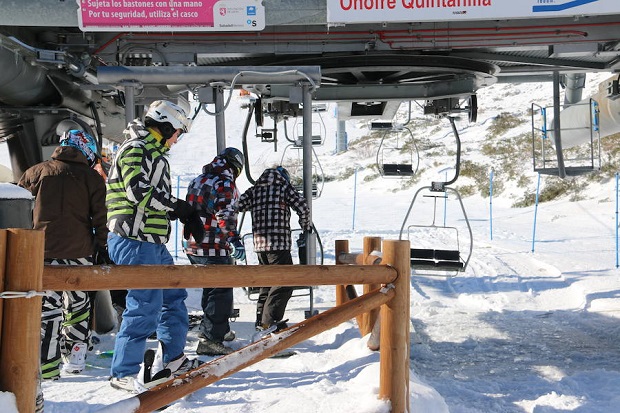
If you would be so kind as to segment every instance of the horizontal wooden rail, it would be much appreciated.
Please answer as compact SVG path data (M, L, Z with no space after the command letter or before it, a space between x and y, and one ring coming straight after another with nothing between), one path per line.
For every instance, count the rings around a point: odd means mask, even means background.
M223 288L273 286L283 286L334 285L334 279L343 284L391 284L397 277L397 271L388 266L369 266L355 265L349 266L303 265L278 266L250 265L170 265L166 266L156 265L67 266L54 265L56 266L45 266L43 272L43 290L64 291L91 291L113 289L161 289L184 288L202 288L219 287Z

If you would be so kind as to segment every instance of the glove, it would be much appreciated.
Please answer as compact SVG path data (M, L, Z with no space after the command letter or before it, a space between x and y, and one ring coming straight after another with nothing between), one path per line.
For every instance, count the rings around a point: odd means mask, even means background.
M236 259L239 260L245 260L246 256L245 249L241 241L237 238L231 238L229 242L231 246L231 256Z
M93 261L95 265L109 265L114 264L110 258L106 247L101 247L97 246L95 252L93 256Z
M302 234L301 232L296 242L298 248L304 248L306 245L306 232L303 232Z
M184 222L184 227L183 236L187 241L192 235L195 241L195 242L199 244L203 242L205 236L205 232L204 225L201 218L198 210L194 210Z
M185 223L189 218L195 210L195 208L187 202L181 199L178 199L175 209L170 213L169 211L169 215L173 220L175 217L182 222Z

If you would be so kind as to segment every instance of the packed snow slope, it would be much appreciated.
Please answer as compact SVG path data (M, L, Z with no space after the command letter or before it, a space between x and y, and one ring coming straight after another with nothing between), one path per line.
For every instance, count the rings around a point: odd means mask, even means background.
M566 193L537 206L523 200L534 199L539 178L531 169L531 147L525 138L531 130L529 111L532 103L551 105L552 85L525 84L492 86L480 91L478 123L457 122L463 143L461 175L453 187L459 189L473 236L472 253L466 270L453 277L411 274L411 411L419 413L549 413L554 412L609 413L620 411L620 360L620 282L618 278L616 233L617 197L613 172L562 181L542 177L541 191L564 187ZM431 205L409 215L413 222L402 224L416 189L454 174L454 142L448 121L425 118L414 104L409 125L420 156L419 175L413 179L380 178L375 166L381 134L369 132L367 124L348 121L349 151L335 155L335 127L334 105L328 111L313 115L316 122L324 125L325 144L314 149L326 179L320 198L313 200L313 219L320 236L325 264L334 264L334 241L347 238L353 251L360 251L365 235L398 240L402 226L413 244L429 248L433 242L455 243L455 233L433 233ZM176 402L165 411L173 413L294 412L389 412L389 403L377 399L379 380L379 354L366 349L367 337L360 337L354 319L295 347L297 354L289 359L267 359ZM65 376L60 381L43 384L47 413L93 412L130 395L111 388L107 382L114 334L104 336L88 358L88 367L82 374ZM186 183L215 155L213 118L201 112L191 132L171 152L170 160L174 179L178 179L180 197L184 195ZM255 137L255 126L251 126L248 141L251 174L255 179L265 167L283 163L294 173L297 151L280 142L277 149ZM235 291L235 304L241 315L231 323L239 338L230 345L237 349L249 343L253 332L254 304L241 288ZM245 112L242 98L234 97L226 113L227 145L241 147ZM453 198L449 208L435 216L437 226L445 220L457 229L459 250L466 255L470 243L464 215ZM286 313L290 324L301 321L311 304L307 295L293 298ZM334 287L315 287L312 308L322 312L334 305ZM180 265L188 264L177 232L168 246ZM200 290L190 290L188 305L192 313L199 313ZM595 91L605 75L590 76L583 97ZM198 332L191 330L185 351L194 357ZM614 144L604 148L603 156L613 167ZM404 134L391 146L413 144ZM402 123L410 116L404 104L398 118ZM250 185L245 176L238 181L241 191ZM11 395L4 394L0 402L11 407ZM501 118L514 121L507 127L499 128ZM419 218L425 224L417 231L413 220ZM245 219L243 233L250 232L249 218ZM0 163L8 164L6 154L1 154ZM298 128L290 120L289 132ZM404 159L416 151L403 151ZM250 250L249 263L257 262Z

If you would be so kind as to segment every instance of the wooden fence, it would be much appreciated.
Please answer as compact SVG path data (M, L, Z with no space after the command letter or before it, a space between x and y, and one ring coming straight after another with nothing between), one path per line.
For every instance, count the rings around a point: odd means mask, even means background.
M39 359L41 308L41 294L48 290L61 291L123 289L154 289L220 287L224 288L271 286L337 285L337 306L292 326L278 334L248 345L228 355L216 359L146 392L105 407L101 411L151 412L197 390L350 319L357 318L363 335L371 331L380 311L380 339L376 338L380 348L380 377L379 398L391 401L392 413L409 413L409 360L410 290L409 241L365 239L363 254L349 254L347 241L336 241L338 263L358 262L352 265L274 266L251 265L247 266L150 265L130 266L43 266L44 236L42 231L19 229L0 230L0 295L14 299L0 299L0 390L14 393L20 413L34 413L37 381L39 376ZM354 284L364 284L364 294L359 298L345 292ZM382 258L371 253L383 249Z

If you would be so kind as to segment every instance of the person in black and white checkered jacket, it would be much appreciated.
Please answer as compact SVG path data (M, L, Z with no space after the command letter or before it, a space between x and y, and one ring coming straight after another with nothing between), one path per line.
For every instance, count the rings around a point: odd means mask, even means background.
M293 264L291 253L292 244L290 223L291 213L291 208L297 213L301 229L308 232L312 229L309 207L304 197L291 185L289 175L285 168L279 166L275 168L269 168L264 171L254 185L242 194L237 204L237 208L240 212L251 211L254 249L258 256L259 263L263 265L288 265ZM256 326L257 330L266 329L275 324L278 325L282 322L287 304L292 294L293 287L261 287L258 300Z

